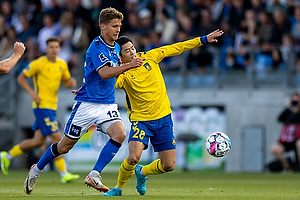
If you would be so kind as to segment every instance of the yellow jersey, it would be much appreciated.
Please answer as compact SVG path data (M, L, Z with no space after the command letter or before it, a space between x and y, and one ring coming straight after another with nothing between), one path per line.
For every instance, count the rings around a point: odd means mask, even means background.
M120 75L116 80L115 88L120 88L126 92L126 103L128 118L131 121L149 121L159 119L171 113L172 112L163 77L159 65L163 58L179 55L185 51L189 50L202 45L199 37L193 39L177 43L156 48L146 52L142 52L137 53L137 57L146 58L141 67L131 69Z
M32 77L34 85L34 90L38 95L40 99L40 103L38 106L34 100L33 103L32 108L43 108L55 110L57 109L57 102L58 98L57 96L57 92L60 86L62 80L68 80L71 76L68 67L67 63L63 60L59 58L57 58L56 62L50 62L46 56L42 56L37 59L32 61L23 71L23 72L26 77Z

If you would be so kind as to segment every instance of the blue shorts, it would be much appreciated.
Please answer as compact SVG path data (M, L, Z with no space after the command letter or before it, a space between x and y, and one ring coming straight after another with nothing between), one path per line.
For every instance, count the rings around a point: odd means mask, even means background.
M56 120L56 112L55 110L47 109L42 109L36 108L38 109L33 109L34 113L36 119L32 128L33 132L34 131L40 128L42 135L46 136L60 131L58 126L58 122Z
M155 152L159 152L161 151L174 149L176 148L176 144L174 132L173 127L173 122L171 116L171 114L168 115L160 119L151 121L133 121L131 125L131 129L128 141L139 141L146 145L145 146L144 150L148 148L149 138L153 147Z

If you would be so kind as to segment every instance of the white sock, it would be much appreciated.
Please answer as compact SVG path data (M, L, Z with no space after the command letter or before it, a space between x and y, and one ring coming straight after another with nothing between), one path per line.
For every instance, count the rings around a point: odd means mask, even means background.
M35 175L40 175L43 170L41 170L36 166L38 165L35 165L32 170Z
M100 173L98 171L94 170L93 170L88 174L91 176L99 176Z
M139 171L140 174L144 176L146 175L144 174L142 169L144 168L142 166Z
M6 157L8 160L12 160L12 157L9 152L8 154L7 152Z
M63 171L59 172L61 177L63 177L69 172L67 171Z

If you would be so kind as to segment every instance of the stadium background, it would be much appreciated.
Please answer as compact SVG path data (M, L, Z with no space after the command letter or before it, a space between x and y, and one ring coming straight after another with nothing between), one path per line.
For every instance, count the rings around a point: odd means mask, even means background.
M226 172L263 171L266 163L273 159L269 151L271 144L275 142L280 132L280 125L277 121L277 116L287 102L290 93L298 88L300 82L298 64L299 36L295 30L299 26L298 1L254 0L188 0L184 1L142 0L113 1L103 0L92 0L88 1L72 0L59 1L43 0L39 1L1 1L0 23L1 29L1 60L11 54L13 41L20 40L26 43L27 51L13 71L6 75L0 75L0 150L6 150L26 136L30 136L30 128L34 119L31 108L31 98L16 85L16 75L33 59L44 52L40 48L39 31L46 27L41 20L44 15L51 14L55 23L53 34L63 38L63 50L61 56L68 61L72 74L77 80L80 87L83 71L84 53L89 42L100 33L97 27L98 14L101 9L108 6L115 7L124 13L125 17L122 33L132 37L139 51L209 33L217 28L222 28L225 32L218 44L209 44L163 62L162 67L172 107L174 111L175 129L175 135L190 133L195 134L203 139L208 133L221 130L228 134L232 141L232 149L229 155L220 160L206 161L203 155L197 155L200 159L194 164L200 168L209 167L219 167L224 160ZM68 89L61 88L59 92L58 120L62 129L73 102L73 96ZM21 168L30 166L28 157L23 156L13 160L12 167ZM178 141L178 168L184 165L184 145ZM124 93L117 89L117 101L121 109L125 109ZM280 63L273 61L271 49L279 49L282 55ZM22 29L24 17L30 22L31 31L26 35ZM271 35L267 38L263 37L279 27L280 21L284 21L284 30L274 31L280 35ZM201 148L201 142L191 144L190 149L197 151ZM270 21L266 22L260 19L261 13L267 13ZM190 121L185 121L183 115L192 109L193 114L188 117ZM149 27L142 27L147 17L152 20ZM120 158L126 154L123 150L119 154ZM147 153L144 160L148 160ZM193 169L193 162L189 165ZM190 158L196 155L190 154ZM11 10L6 8L11 6Z

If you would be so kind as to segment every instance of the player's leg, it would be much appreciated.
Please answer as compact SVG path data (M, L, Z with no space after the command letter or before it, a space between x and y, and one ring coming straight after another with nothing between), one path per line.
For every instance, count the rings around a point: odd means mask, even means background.
M54 159L54 163L60 174L61 178L61 182L64 183L69 183L73 182L79 178L79 174L72 174L67 171L66 164L64 159L62 155L60 155ZM55 132L57 133L50 134L49 136L51 139L52 143L58 143L61 139L61 133L59 132Z
M89 109L93 107L93 113L95 109L98 115L95 122L98 131L102 131L102 132L107 134L111 138L107 142L102 149L94 166L92 170L84 180L86 185L93 187L99 191L108 192L109 188L102 184L100 173L114 157L119 150L122 144L126 137L126 133L124 125L120 117L120 113L118 111L118 107L116 104L112 104L106 105L101 104L99 105L89 105Z
M146 179L148 175L155 174L159 174L167 172L173 170L175 165L175 152L176 146L175 138L173 130L173 123L170 114L160 119L152 122L156 123L146 122L155 130L156 130L154 135L150 139L153 146L155 152L159 152L160 158L145 166L137 165L135 169L135 173L137 177L137 182L136 186L137 190L141 195L145 194L146 190ZM172 156L169 158L166 156ZM162 161L163 158L163 163Z
M117 185L113 189L108 192L103 194L103 196L118 196L122 195L123 188L124 188L127 181L131 178L134 173L135 168L137 164L140 159L142 152L145 146L142 142L138 141L130 141L129 144L129 153L128 157L124 159L120 167L118 177Z
M60 142L50 145L40 159L37 164L34 164L31 168L26 179L24 183L24 190L27 195L31 194L34 188L36 182L39 176L46 165L51 161L62 154L66 153L76 144L77 140L70 139L65 136L64 135Z
M46 136L43 136L39 128L34 132L34 137L29 139L26 139L22 141L7 152L3 151L1 153L1 168L2 172L6 175L8 174L8 168L13 158L21 155L25 152L27 152L37 147L39 147L42 145L46 138Z
M105 192L109 191L109 188L103 184L102 183L100 174L102 171L107 165L114 157L119 150L126 136L125 129L123 122L120 120L115 120L101 124L101 130L110 136L110 138L107 142L102 149L94 166L92 170L85 179L84 181L87 186L89 186L93 187L99 191L101 192Z

